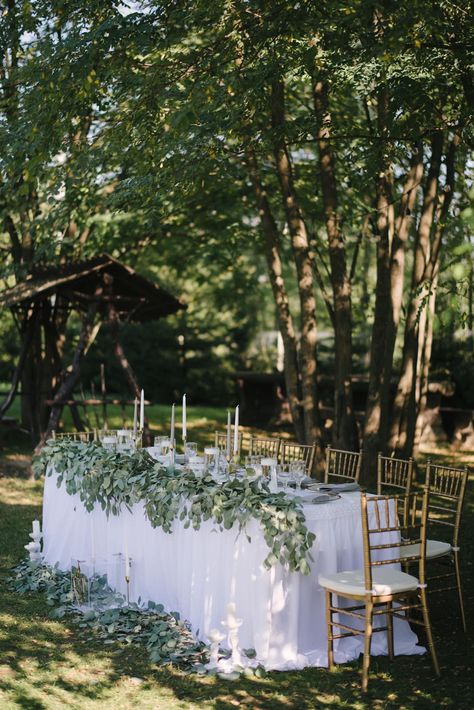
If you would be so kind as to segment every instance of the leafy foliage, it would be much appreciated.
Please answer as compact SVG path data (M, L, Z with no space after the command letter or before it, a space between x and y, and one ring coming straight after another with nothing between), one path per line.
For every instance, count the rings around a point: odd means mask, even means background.
M92 639L99 639L106 645L116 643L145 646L153 663L161 664L172 663L188 668L201 663L205 657L206 650L204 645L196 641L187 623L181 620L177 612L167 613L162 605L149 601L147 608L134 604L127 605L123 596L108 588L105 577L97 575L92 579L92 591L97 607L93 609L81 609L74 603L74 596L71 590L71 573L24 559L13 569L14 575L10 581L12 588L19 593L40 592L45 593L47 604L52 607L50 616L57 619L69 616L78 627Z
M172 532L173 523L178 519L183 522L185 528L199 529L203 521L213 520L220 529L231 529L235 524L243 532L250 520L257 519L261 524L265 540L270 550L264 561L265 566L269 568L277 563L287 565L292 570L309 574L310 551L315 537L306 527L304 515L298 502L282 493L272 494L261 479L253 480L235 477L223 483L217 483L209 473L199 477L191 470L179 471L173 468L165 468L153 460L145 449L129 455L108 451L97 443L72 442L67 440L49 440L32 465L37 476L45 469L50 476L54 471L58 476L58 486L64 485L68 495L78 494L87 510L91 511L96 503L108 514L117 515L122 506L130 507L139 501L143 502L148 519L153 527L160 527L166 532Z

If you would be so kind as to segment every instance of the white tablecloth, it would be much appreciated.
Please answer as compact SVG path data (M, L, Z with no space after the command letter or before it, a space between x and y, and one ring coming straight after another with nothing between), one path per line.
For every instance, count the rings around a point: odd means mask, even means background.
M301 669L306 666L327 666L327 644L324 591L317 584L318 572L328 573L361 568L363 564L360 499L359 493L344 494L341 498L324 505L304 505L307 526L317 536L312 551L314 559L309 576L293 573L278 565L267 571L262 564L268 550L257 520L247 530L252 542L234 529L221 531L209 520L197 532L176 520L171 534L152 528L141 504L110 518L99 508L88 514L77 495L69 496L63 487L57 487L57 477L53 475L45 480L43 511L44 548L45 562L65 570L70 568L72 558L88 560L95 556L97 566L109 564L109 576L112 583L111 562L128 547L128 553L132 559L131 599L161 603L169 611L177 611L189 621L195 634L204 640L212 628L223 628L220 623L225 620L227 603L236 602L237 616L244 620L240 630L241 648L255 648L258 660L269 670ZM395 619L395 653L400 654L417 654L425 652L406 622ZM340 663L357 658L362 649L362 637L354 637L336 642L335 660ZM386 633L380 632L373 635L372 654L387 654Z

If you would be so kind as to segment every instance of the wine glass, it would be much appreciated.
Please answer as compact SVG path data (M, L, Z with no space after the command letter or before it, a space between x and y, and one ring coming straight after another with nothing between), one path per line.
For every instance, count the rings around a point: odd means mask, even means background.
M301 492L301 486L302 482L305 477L305 465L304 461L295 461L290 463L290 474L292 479L295 483L296 492Z

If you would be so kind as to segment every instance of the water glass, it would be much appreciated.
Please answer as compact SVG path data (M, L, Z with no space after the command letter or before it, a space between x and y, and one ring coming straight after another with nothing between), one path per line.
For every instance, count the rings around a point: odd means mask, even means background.
M305 465L304 461L295 461L291 462L289 466L291 479L295 482L296 490L301 492L301 485L306 473Z
M193 457L197 456L198 446L199 445L195 442L186 442L184 454L185 453L186 458L191 459Z
M169 448L169 437L161 435L154 437L154 446L157 450L156 453L158 456L163 455L163 447L165 447L167 452Z
M280 465L277 470L278 481L282 486L285 492L287 488L290 481L290 471L288 465Z

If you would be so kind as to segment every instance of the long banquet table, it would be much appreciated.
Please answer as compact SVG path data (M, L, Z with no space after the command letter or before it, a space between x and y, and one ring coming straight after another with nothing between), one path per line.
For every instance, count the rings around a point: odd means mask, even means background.
M235 602L238 617L244 620L239 632L241 648L255 648L258 661L268 670L289 670L312 666L327 666L327 643L324 594L317 582L319 572L331 573L363 567L363 558L360 503L360 493L347 493L325 505L305 503L303 507L307 526L317 536L312 551L311 574L307 576L290 571L279 564L268 570L263 565L268 549L258 522L254 521L245 529L251 540L236 529L221 530L211 521L204 522L199 530L185 529L183 523L175 521L171 534L152 528L140 503L109 518L97 507L89 514L77 495L68 495L63 486L57 487L57 477L54 473L45 479L43 514L44 550L45 562L65 570L70 568L72 559L89 560L94 556L99 572L101 564L109 566L126 547L132 561L130 594L132 601L155 601L189 621L195 634L204 641L211 628L222 628L228 602ZM395 654L424 654L407 622L394 619ZM335 661L343 662L357 658L362 649L363 637L351 637L336 642ZM387 654L386 633L382 632L373 635L372 654Z

